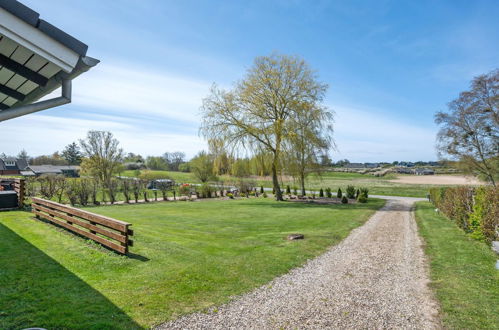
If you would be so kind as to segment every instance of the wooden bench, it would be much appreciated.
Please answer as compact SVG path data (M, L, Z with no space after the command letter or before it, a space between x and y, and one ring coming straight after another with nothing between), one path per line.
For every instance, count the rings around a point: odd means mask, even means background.
M75 233L88 238L122 254L128 253L128 247L133 245L133 241L129 238L133 235L133 231L129 228L131 224L108 217L100 215L51 201L38 198L32 198L32 211L37 218L43 218L54 224L58 225Z

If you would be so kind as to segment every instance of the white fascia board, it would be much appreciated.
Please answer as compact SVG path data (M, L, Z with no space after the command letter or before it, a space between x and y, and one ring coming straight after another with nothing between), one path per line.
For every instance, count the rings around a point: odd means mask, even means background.
M68 73L72 71L76 65L79 59L79 55L77 53L63 45L32 26L3 9L0 7L0 33L26 48L58 66L64 71Z

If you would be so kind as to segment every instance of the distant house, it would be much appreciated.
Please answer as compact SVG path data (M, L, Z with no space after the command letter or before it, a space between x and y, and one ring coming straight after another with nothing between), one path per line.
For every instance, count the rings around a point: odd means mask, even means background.
M367 167L364 164L360 163L348 163L344 165L345 168L358 169L363 169Z
M0 175L20 175L22 170L23 171L28 167L28 163L25 159L7 158L1 159L0 157Z
M59 175L63 175L67 177L79 177L80 167L71 165L32 165L27 168L35 175L38 176L46 174Z
M397 169L396 167L396 172L402 174L414 174L414 171L411 169L404 167L398 167Z
M418 175L433 175L435 174L434 170L425 168L419 168L415 169L415 174Z

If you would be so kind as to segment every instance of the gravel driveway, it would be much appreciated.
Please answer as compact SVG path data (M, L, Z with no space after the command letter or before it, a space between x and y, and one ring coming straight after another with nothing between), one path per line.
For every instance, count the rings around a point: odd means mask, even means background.
M210 313L195 313L161 325L158 329L246 329L347 328L378 329L383 328L428 329L440 328L438 316L438 307L428 287L428 274L420 239L417 233L417 227L411 210L414 200L410 198L388 199L386 206L380 210L364 225L356 229L340 244L331 248L327 252L304 265L247 294L242 296Z

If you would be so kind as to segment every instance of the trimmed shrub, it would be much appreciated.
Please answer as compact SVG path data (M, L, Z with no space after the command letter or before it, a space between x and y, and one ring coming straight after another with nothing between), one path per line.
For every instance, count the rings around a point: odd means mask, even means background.
M263 195L264 198L267 198L268 196L266 192L264 192Z
M357 188L355 198L358 199L360 194L360 190L358 189Z
M348 203L348 198L345 196L343 196L341 200L341 203L346 204Z
M321 188L319 192L319 197L324 197L324 190Z
M295 185L293 188L293 194L296 195L298 194L297 189L297 188Z
M231 199L234 199L234 195L231 193L228 193L225 195Z
M343 196L341 189L342 188L339 188L337 194L337 198L342 198Z
M332 198L332 193L331 188L326 188L326 197L328 198Z
M214 191L213 186L212 188L210 184L205 183L201 185L199 193L201 198L211 198Z
M264 192L264 188L262 185L260 188L260 193L263 194Z
M347 198L352 199L356 198L355 197L355 187L350 185L348 185L346 191Z
M495 187L481 187L477 188L463 187L453 187L451 188L434 188L430 190L430 199L435 206L445 215L452 220L461 228L472 237L478 240L490 242L499 239L499 188Z
M369 192L368 188L360 188L360 195L366 196L365 197L367 200Z
M286 188L286 194L291 194L291 190L289 185L287 185Z
M366 203L368 199L367 198L365 195L361 194L358 197L357 201L361 203Z

